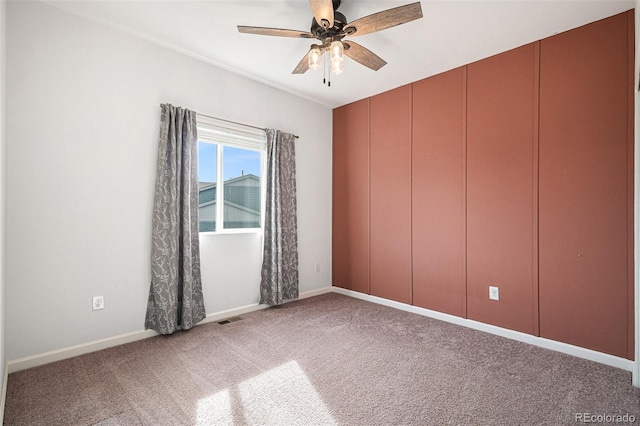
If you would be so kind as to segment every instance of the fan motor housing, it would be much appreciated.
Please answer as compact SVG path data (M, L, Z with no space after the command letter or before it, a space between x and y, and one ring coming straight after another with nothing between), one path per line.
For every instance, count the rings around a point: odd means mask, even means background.
M343 14L339 12L334 10L334 27L326 29L319 24L318 23L315 18L312 18L311 30L309 31L313 34L319 39L324 41L327 38L332 38L340 35L344 37L342 30L347 23L347 18ZM341 2L338 0L338 4Z

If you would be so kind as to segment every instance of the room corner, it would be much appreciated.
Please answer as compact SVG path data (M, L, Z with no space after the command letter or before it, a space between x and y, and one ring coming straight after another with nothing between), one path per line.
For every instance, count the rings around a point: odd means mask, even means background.
M7 373L5 355L5 290L6 286L5 259L5 247L6 241L5 237L6 209L6 166L5 168L6 160L6 0L0 0L0 377L2 378L0 400L0 421L4 416L4 411L7 381Z

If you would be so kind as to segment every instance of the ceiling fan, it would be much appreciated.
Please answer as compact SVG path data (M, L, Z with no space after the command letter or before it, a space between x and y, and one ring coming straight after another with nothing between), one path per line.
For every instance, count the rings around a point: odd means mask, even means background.
M331 61L331 71L339 75L342 71L342 61L344 55L375 71L387 64L384 60L366 48L352 41L343 41L344 37L363 35L379 31L418 19L423 16L420 1L375 13L351 22L341 13L337 11L342 0L309 0L314 15L309 32L296 30L238 25L238 30L242 33L296 38L315 39L319 40L321 44L312 44L309 50L295 68L292 74L303 74L309 69L319 69L322 55L329 50Z

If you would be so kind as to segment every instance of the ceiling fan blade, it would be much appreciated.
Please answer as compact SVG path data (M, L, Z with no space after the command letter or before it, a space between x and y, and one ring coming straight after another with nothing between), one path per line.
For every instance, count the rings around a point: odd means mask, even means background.
M345 55L359 63L375 71L378 70L388 63L366 48L352 41L343 42Z
M309 68L309 61L308 57L309 53L308 51L307 53L301 60L293 71L292 74L304 74Z
M310 3L315 19L320 26L326 28L332 28L334 25L334 13L333 4L332 0L310 0ZM323 21L327 22L323 25Z
M293 30L285 29L271 28L248 26L244 26L238 25L237 27L239 32L249 34L263 35L284 37L301 38L316 38L312 33L304 31Z
M344 27L345 33L351 36L361 35L376 32L421 18L423 16L420 2L414 3L382 11L356 20L350 23Z

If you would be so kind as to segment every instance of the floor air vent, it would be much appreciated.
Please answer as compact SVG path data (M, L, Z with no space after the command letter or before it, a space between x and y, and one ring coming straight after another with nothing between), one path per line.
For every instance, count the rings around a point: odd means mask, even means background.
M222 325L238 321L243 319L240 317L231 317L220 321L218 321L218 324Z

